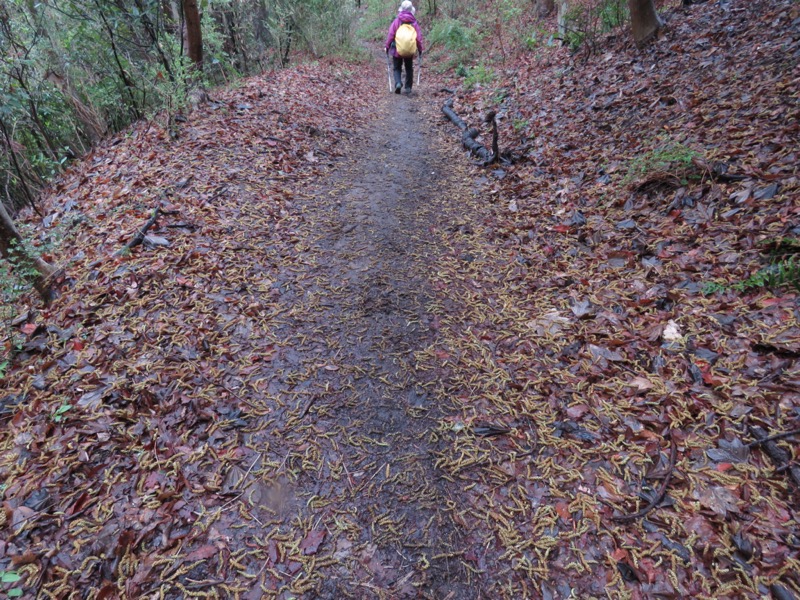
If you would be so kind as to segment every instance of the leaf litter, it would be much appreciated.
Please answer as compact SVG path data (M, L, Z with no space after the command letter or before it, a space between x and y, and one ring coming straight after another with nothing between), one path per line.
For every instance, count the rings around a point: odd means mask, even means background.
M763 242L797 238L798 191L796 97L797 7L788 2L732 2L666 9L670 25L662 39L643 51L609 37L607 55L569 58L565 50L541 48L517 57L492 86L459 91L453 104L461 115L496 110L502 115L500 141L518 160L499 181L483 177L478 201L465 205L471 234L453 233L450 253L439 269L441 338L423 360L445 355L452 377L439 395L456 399L465 419L504 423L516 433L486 443L445 426L439 430L454 446L438 463L476 497L460 511L463 518L481 520L493 530L481 533L478 546L497 548L506 571L492 587L491 597L756 598L800 593L796 484L791 477L797 455L797 436L787 436L776 453L750 447L755 423L772 435L797 429L800 405L797 356L792 349L800 338L796 290L786 287L703 293L706 282L744 280L765 265ZM646 172L629 179L640 156L674 143L693 150L692 162L685 173L676 162L660 178ZM667 477L663 498L638 518L654 499ZM673 466L670 460L670 434L678 450ZM677 103L658 102L667 89ZM715 40L710 46L698 42L702 35ZM457 136L445 123L443 136ZM465 310L449 310L456 300Z
M519 60L505 108L531 124L516 133L502 120L505 138L536 134L525 160L492 181L465 163L448 124L436 121L435 108L382 98L392 114L427 120L435 149L399 170L421 183L425 172L446 170L441 187L413 186L373 198L398 171L380 122L374 130L354 120L374 106L370 78L347 81L363 93L338 97L311 66L255 81L193 114L175 145L156 124L136 126L126 142L98 149L53 190L63 215L74 223L76 255L69 268L71 291L29 320L45 326L8 376L0 459L4 482L0 563L21 573L26 587L49 597L201 597L477 597L617 597L784 598L800 592L795 487L759 446L749 446L751 425L760 424L772 434L798 428L796 295L792 291L701 294L703 281L746 277L761 265L757 241L792 234L798 190L785 59L797 45L790 2L758 3L744 15L739 1L681 8L672 15L675 30L644 54L622 45L559 76L546 61ZM624 183L625 165L639 153L642 138L624 132L662 130L705 152L747 178L686 182L649 178L646 186ZM147 219L156 198L169 212L154 233L171 243L109 258ZM730 94L726 84L742 64L760 66ZM371 160L340 162L366 135ZM488 103L479 90L459 95L459 104L480 110ZM310 91L332 98L325 112L305 101ZM349 165L337 178L320 177L334 161ZM773 442L795 458L792 437ZM412 130L409 143L423 148L422 131ZM699 40L712 31L715 47ZM229 108L245 101L246 115ZM597 105L607 90L615 101Z

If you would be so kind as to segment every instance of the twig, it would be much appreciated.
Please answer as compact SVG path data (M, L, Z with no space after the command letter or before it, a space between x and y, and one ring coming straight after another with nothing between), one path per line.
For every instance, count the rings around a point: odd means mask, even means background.
M767 432L761 427L757 426L749 426L749 430L752 436L761 442L767 455L770 457L776 468L786 467L790 477L796 486L800 487L800 468L791 464L792 457L790 453L783 448L776 444L774 439L770 440L770 436L767 436Z
M319 398L320 397L315 395L315 396L310 399L306 405L300 416L301 419L305 417L309 412L311 408Z
M139 229L132 239L122 248L113 255L118 256L138 245L142 243L148 230L154 225L161 213L161 208L156 206L151 217L143 227Z
M633 514L620 516L616 517L612 517L612 520L619 522L633 521L646 515L662 501L665 495L675 467L677 458L677 445L673 430L669 430L669 435L671 443L670 458L669 466L661 485L655 495L647 505L642 509Z
M756 447L769 442L786 438L795 436L800 434L800 428L793 430L772 435L761 439L757 439L749 443L748 443L746 447L751 448Z
M183 228L193 230L197 228L197 226L191 223L178 223L176 224L168 224L164 227L171 228Z

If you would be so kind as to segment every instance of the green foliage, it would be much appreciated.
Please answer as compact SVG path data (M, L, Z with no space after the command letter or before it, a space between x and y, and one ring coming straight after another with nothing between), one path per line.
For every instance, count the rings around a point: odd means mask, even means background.
M471 60L476 52L479 39L477 29L466 26L456 19L444 19L435 22L428 37L430 47L442 47L450 54L450 66L454 66Z
M515 133L519 133L524 130L529 126L529 121L526 119L514 119L512 122L512 127Z
M493 70L481 64L468 69L464 82L464 84L467 89L471 89L477 85L484 85L492 82L495 76Z
M523 39L523 43L526 48L531 51L535 50L543 46L553 46L553 34L546 28L542 26L537 26L534 30L528 33Z
M603 31L609 31L626 23L630 16L627 1L623 0L606 0L600 4L599 10L600 14L600 19Z
M366 0L366 10L364 14L358 18L358 25L354 35L359 39L375 42L383 42L387 33L389 25L396 15L396 8L393 4L389 4L380 0Z
M468 90L478 85L485 85L492 82L494 78L494 72L493 70L482 65L470 68L464 81L464 85Z
M137 119L153 115L165 109L171 113L185 108L194 87L229 84L242 75L262 71L269 65L286 65L291 51L308 51L315 55L363 56L363 50L355 46L351 28L355 9L353 3L328 0L206 0L201 2L204 67L201 73L187 59L178 3L149 0L110 2L91 0L60 0L56 2L5 0L0 7L0 141L8 134L14 153L0 152L0 189L6 204L14 209L34 200L39 190L72 158L82 154L109 132L119 131Z
M13 243L9 251L10 256L8 260L0 262L0 327L2 327L0 353L0 361L4 362L2 372L8 367L10 360L19 349L23 341L23 337L12 325L17 316L17 303L20 298L31 291L30 277L37 273L21 259L21 255Z
M0 583L5 584L14 584L21 581L22 577L15 571L10 571L0 570ZM14 587L6 592L8 598L14 598L21 597L24 593L22 589L18 587Z
M626 175L623 180L625 184L644 179L650 174L662 172L672 173L680 177L687 177L695 159L700 157L700 153L681 143L669 140L659 142L654 149L636 158L630 162ZM680 183L685 184L687 180L683 179Z
M777 261L760 270L756 273L745 280L734 284L732 287L738 291L743 291L755 288L778 288L786 286L791 287L800 292L800 262L793 256L786 259Z
M31 282L38 273L23 256L40 257L44 254L54 252L64 241L66 237L64 224L49 230L48 235L38 237L36 247L29 241L35 239L32 227L20 222L17 227L23 238L24 248L18 248L13 240L10 245L8 260L0 261L0 379L2 379L11 359L20 349L24 339L18 330L13 327L13 322L18 317L17 309L20 299L30 293L33 288Z
M355 38L353 34L353 23L355 19L355 8L353 4L334 0L270 0L267 21L272 37L277 41L278 59L281 65L286 66L287 53L293 46L307 49L314 57L329 56L346 56L352 53L355 46Z
M54 422L59 423L63 421L66 417L66 413L72 409L72 405L67 403L63 403L57 408L52 417Z
M800 252L800 240L785 238L777 241L771 240L765 242L773 247L770 256L768 265L760 269L755 273L744 279L730 283L722 282L706 282L702 290L705 295L711 295L715 293L731 291L744 292L756 289L776 289L788 287L800 292L800 260L798 256Z

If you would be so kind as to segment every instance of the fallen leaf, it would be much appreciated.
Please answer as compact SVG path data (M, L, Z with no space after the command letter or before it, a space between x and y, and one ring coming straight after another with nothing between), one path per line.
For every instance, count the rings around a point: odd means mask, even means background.
M187 555L185 561L191 563L200 560L205 560L215 555L218 551L217 547L210 545L205 545L191 552Z
M311 530L300 543L300 547L305 555L312 555L317 553L319 547L323 541L326 535L326 530Z
M714 486L705 489L699 496L700 503L722 517L726 517L728 512L738 512L737 501L737 497L727 488L720 486Z
M639 391L648 391L654 388L655 386L650 380L644 377L638 376L632 379L627 385L635 388Z

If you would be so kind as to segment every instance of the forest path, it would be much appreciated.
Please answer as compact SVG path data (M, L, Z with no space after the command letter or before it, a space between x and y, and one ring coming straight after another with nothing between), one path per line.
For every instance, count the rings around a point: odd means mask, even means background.
M434 135L438 101L427 89L409 96L390 94L376 90L375 120L355 136L351 154L303 194L304 218L294 240L295 260L287 264L279 247L266 260L284 264L272 286L279 291L273 324L277 350L270 363L269 401L243 419L260 424L246 436L245 445L259 454L251 469L233 468L226 485L245 492L233 502L243 518L220 530L235 545L257 543L262 549L250 558L268 560L251 595L267 590L318 598L481 598L480 585L462 563L467 534L454 522L455 509L464 505L458 485L443 478L435 463L443 442L437 432L444 416L431 388L442 382L443 372L429 364L439 319L429 311L433 296L428 277L443 250L441 242L456 218L469 177L460 171L457 146Z

